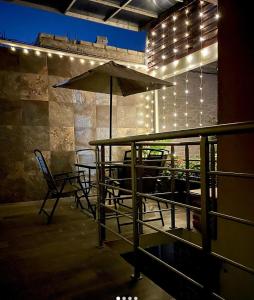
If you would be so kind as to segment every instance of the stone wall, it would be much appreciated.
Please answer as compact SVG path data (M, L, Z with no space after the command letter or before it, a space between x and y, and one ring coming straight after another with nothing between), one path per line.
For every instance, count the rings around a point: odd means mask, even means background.
M55 55L48 57L42 53L38 56L32 51L27 55L20 51L13 52L5 48L0 48L0 180L0 203L35 200L42 199L46 191L46 187L34 159L33 151L36 147L42 150L53 173L72 170L75 159L75 150L88 147L89 140L108 137L109 115L109 104L108 95L52 88L52 85L60 81L79 74L92 67L87 60L83 65L77 60L71 61L68 56L61 58ZM144 122L140 122L139 112L143 109L145 99L137 95L124 98L114 96L113 107L113 136L124 136L145 133Z
M70 40L66 37L47 34L42 33L38 35L37 43L39 46L54 49L68 51L74 53L96 57L111 60L118 60L131 63L144 64L145 60L144 52L135 51L116 47L103 44L99 42L94 43L83 41Z

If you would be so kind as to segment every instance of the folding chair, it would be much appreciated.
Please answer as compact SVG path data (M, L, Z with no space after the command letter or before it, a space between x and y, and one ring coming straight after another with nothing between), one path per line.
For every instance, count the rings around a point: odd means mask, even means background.
M138 188L141 192L149 194L150 193L156 193L157 189L157 180L155 177L159 175L159 170L155 169L146 169L142 170L139 170L139 176L143 178L138 182ZM168 150L156 149L148 149L144 148L142 154L143 160L143 164L149 166L163 166L163 161L166 157L165 153ZM131 180L126 178L131 178L131 170L127 167L123 167L119 174L119 187L126 189L131 190ZM131 209L131 207L123 203L124 200L131 199L131 195L127 194L127 196L123 191L119 191L118 195L114 195L114 199L113 197L115 207L120 206ZM145 219L142 221L147 222L160 220L164 227L164 220L162 212L160 202L156 200L158 209L159 217L150 219ZM131 222L120 223L119 216L116 212L117 219L116 217L119 234L121 231L121 226L132 224ZM131 151L125 151L124 159L124 163L129 163ZM151 213L146 210L146 198L143 198L142 204L143 208L143 214L145 215ZM113 184L117 185L117 181ZM153 177L155 178L148 178Z
M95 218L95 211L92 206L86 194L86 192L81 183L81 177L84 176L81 172L74 174L73 172L69 172L53 175L52 175L42 154L40 150L36 149L35 148L34 153L36 158L40 169L42 172L47 184L48 190L46 195L42 203L39 213L40 214L43 212L47 217L47 224L51 223L53 215L60 199L67 197L74 196L78 207L79 204L82 209L83 207L80 200L84 195L88 203L88 205ZM44 208L46 203L48 199L56 199L54 204L50 212L46 211ZM79 196L78 192L81 192L81 196Z

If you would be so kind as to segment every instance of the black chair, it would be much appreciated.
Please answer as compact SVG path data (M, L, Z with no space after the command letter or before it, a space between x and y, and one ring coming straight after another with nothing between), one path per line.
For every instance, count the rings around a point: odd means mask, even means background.
M153 194L157 192L157 188L158 180L156 177L160 175L160 170L156 169L139 169L137 174L138 180L138 190L142 192L142 193ZM164 166L167 156L167 150L161 149L152 149L144 148L142 152L142 161L143 165L148 166ZM115 184L121 188L131 190L131 171L130 167L124 167L118 172L119 178L118 176L119 181L116 181L112 184ZM131 207L124 204L124 200L131 199L131 195L121 191L117 195L116 191L113 198L114 200L115 209L117 209L117 205L127 208L131 209ZM160 220L164 227L164 220L162 212L160 202L156 200L158 209L159 217L150 219L143 219L144 222L156 221ZM131 222L120 223L119 216L116 212L117 219L116 217L119 234L121 231L121 226L132 224ZM125 151L124 158L124 163L129 164L131 159L130 156L132 151L128 150L129 151ZM142 204L143 210L143 215L151 213L146 209L146 198L143 198Z
M36 149L34 152L36 158L40 169L42 172L47 184L48 190L46 195L42 203L39 213L40 214L43 212L47 217L47 224L51 223L53 215L60 199L66 197L74 196L77 206L79 205L82 209L84 208L80 200L81 197L85 196L88 206L95 219L95 210L88 199L86 190L82 187L81 178L85 175L81 172L77 172L76 174L72 172L68 172L54 175L52 175L42 154L40 150ZM46 211L44 208L46 203L48 199L56 199L54 204L50 212ZM81 193L81 195L78 194Z

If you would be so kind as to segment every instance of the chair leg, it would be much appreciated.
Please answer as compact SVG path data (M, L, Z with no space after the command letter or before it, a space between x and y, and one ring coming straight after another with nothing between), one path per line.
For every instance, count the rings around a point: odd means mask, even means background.
M48 198L50 192L48 191L50 190L48 190L46 195L44 199L40 209L38 213L38 214L42 214L41 213L45 205Z
M118 232L121 233L121 228L119 219L119 215L116 211L115 215L116 213L116 218L117 222ZM117 210L117 202L114 196L113 198L114 206L115 210Z
M58 195L53 207L51 212L49 216L48 215L48 219L47 224L50 224L52 220L53 215L59 201L60 197L59 195Z
M87 202L88 208L92 214L95 220L96 218L96 212L93 208L90 202L86 188L86 187L84 188L80 180L79 179L79 184L81 189L83 193L83 195L77 199L79 199L79 202L82 209L84 208L81 203L80 200L81 197L84 196Z
M157 201L158 208L161 220L162 224L162 226L166 225L164 223L163 215L161 210L161 206L159 201Z

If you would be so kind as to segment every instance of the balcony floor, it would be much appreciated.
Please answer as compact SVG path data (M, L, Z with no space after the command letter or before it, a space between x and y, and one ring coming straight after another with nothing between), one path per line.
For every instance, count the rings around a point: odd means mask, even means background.
M102 249L97 248L97 226L95 221L85 215L75 208L72 202L61 202L54 217L52 225L45 225L43 218L37 214L38 208L38 203L4 205L0 206L0 263L1 267L0 278L0 299L67 299L112 300L119 296L137 296L139 300L143 299L148 300L170 300L174 299L146 277L136 283L131 282L130 277L133 268L116 253L111 250L106 246Z

